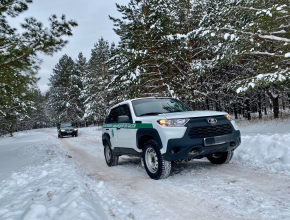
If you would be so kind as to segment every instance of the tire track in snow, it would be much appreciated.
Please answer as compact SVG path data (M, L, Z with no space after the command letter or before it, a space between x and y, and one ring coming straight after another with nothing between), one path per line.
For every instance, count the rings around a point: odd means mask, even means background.
M221 219L221 215L213 210L210 212L208 211L209 207L200 207L199 203L200 199L193 198L189 196L187 191L170 184L168 179L156 181L149 178L144 169L141 173L139 169L133 169L122 166L122 164L126 165L129 163L125 161L120 161L120 166L112 167L108 167L104 159L104 158L95 157L89 154L84 150L77 147L77 142L76 138L64 138L62 139L58 139L60 144L71 152L72 157L77 164L87 175L96 180L105 182L106 186L121 200L129 202L135 207L136 213L149 219L190 219L195 218L201 220ZM100 145L100 142L89 139L79 136L82 140L96 145ZM56 133L50 131L49 133L57 138ZM225 214L222 219L232 219L231 216L225 217Z
M175 219L261 219L277 219L278 215L282 219L290 219L289 200L290 190L289 183L290 177L277 174L270 173L243 165L234 161L227 165L218 166L212 164L205 160L198 160L193 162L176 164L173 167L173 174L167 179L156 181L149 179L144 168L140 167L140 159L126 157L122 157L119 163L121 165L114 167L108 167L105 162L103 155L103 148L100 142L84 137L81 135L77 138L69 138L59 139L60 144L71 152L75 161L84 171L88 176L99 181L104 181L109 188L120 200L129 202L139 215L147 218L162 219L166 218ZM94 147L96 151L101 151L96 154L90 150ZM56 137L56 133L52 132L50 133ZM82 147L87 144L87 149ZM90 153L94 153L93 157Z

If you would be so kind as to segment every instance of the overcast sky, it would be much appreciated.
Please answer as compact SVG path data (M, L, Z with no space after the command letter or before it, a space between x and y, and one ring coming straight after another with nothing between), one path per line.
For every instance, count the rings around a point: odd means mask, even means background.
M108 15L115 17L121 17L121 14L117 11L115 3L122 5L127 5L130 0L34 0L34 3L29 5L29 9L18 17L12 20L10 24L18 28L17 26L19 22L23 22L25 17L33 17L42 22L43 22L46 27L48 23L48 17L53 14L60 16L65 13L67 19L72 19L77 21L79 26L74 28L73 29L73 36L69 38L69 42L63 50L53 55L53 57L40 55L40 57L43 61L38 75L42 79L37 83L43 93L48 90L47 84L52 70L58 62L61 57L65 54L72 57L75 60L81 51L88 60L90 57L91 50L96 42L102 37L110 42L118 43L119 38L113 30L113 22L109 19Z

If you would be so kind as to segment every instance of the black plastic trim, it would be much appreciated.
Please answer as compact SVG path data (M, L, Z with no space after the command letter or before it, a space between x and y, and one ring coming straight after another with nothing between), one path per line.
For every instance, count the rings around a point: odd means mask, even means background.
M228 142L225 142L227 143L208 146L204 146L204 140L203 138L195 139L179 138L181 139L169 139L168 142L167 150L165 154L163 154L164 158L171 161L186 159L191 159L195 158L200 159L214 153L220 152L224 152L232 150L235 150L240 144L240 131L235 131L231 134L227 135Z
M240 131L236 131L229 120L224 116L212 116L209 118L215 118L218 122L210 126L206 119L209 117L191 118L189 122L185 125L187 129L183 137L178 139L170 139L168 140L166 153L162 154L166 160L173 161L177 160L197 158L198 159L205 157L217 152L225 152L231 150L235 150L239 146L241 142L240 135ZM227 142L222 144L216 144L209 146L204 146L204 138L194 138L192 139L189 135L191 128L195 127L214 126L223 124L229 124L232 129L232 133L224 135Z
M137 130L136 137L136 145L140 150L139 144L139 140L142 136L147 135L152 136L154 138L158 145L161 150L163 147L161 139L157 130L153 128L141 128Z
M111 148L110 137L108 133L104 133L102 136L103 147L104 145L104 140L106 140Z
M142 153L138 152L135 150L131 148L125 148L119 147L115 147L113 150L113 154L117 156L126 155L131 155L139 157L143 156L142 155Z

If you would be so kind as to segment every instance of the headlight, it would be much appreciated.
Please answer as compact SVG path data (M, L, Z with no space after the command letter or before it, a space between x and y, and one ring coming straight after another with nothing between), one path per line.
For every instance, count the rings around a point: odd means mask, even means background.
M232 119L229 113L228 115L227 113L226 118L230 121L232 121Z
M62 130L59 131L64 132L66 131L62 129Z
M77 131L79 129L75 128L74 131Z
M161 126L166 127L181 127L185 125L189 120L190 119L162 119L157 121Z

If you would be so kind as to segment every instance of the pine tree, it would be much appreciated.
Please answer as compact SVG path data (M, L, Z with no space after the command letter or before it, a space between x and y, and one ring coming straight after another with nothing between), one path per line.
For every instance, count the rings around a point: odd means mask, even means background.
M72 27L78 26L76 22L71 20L68 22L63 14L59 20L55 14L49 18L50 24L50 28L45 28L42 23L38 22L35 18L27 18L23 24L21 24L22 29L20 33L17 32L17 29L10 27L7 17L15 17L28 9L28 4L33 2L30 0L8 0L0 2L0 30L1 34L0 39L0 121L5 121L10 123L4 123L9 129L11 135L17 124L23 117L25 117L29 100L27 100L23 94L27 93L30 88L34 87L36 82L38 79L36 75L39 68L40 61L37 55L38 52L48 55L52 55L56 52L60 51L69 41L63 39L64 36L72 36Z
M167 69L166 59L167 35L170 35L170 30L166 27L170 25L170 19L167 15L171 15L170 8L170 1L164 0L148 0L144 1L136 0L131 0L127 6L121 6L117 4L118 11L123 14L123 20L110 17L114 22L116 27L115 31L121 38L123 51L121 52L129 57L128 64L131 70L129 74L123 75L129 80L134 80L138 85L139 91L134 91L135 95L148 96L172 96L174 92L170 85L172 78L169 73L163 70ZM133 72L135 76L131 76Z
M290 46L289 16L290 12L289 4L289 0L282 0L278 2L276 1L257 1L245 2L242 4L237 6L233 9L235 13L239 13L239 19L247 16L248 20L242 25L235 26L235 31L240 35L239 50L239 57L248 71L241 75L238 80L238 91L244 91L251 87L263 88L271 100L274 107L274 115L277 119L279 115L279 96L282 95L284 89L289 80L290 74L289 68Z

